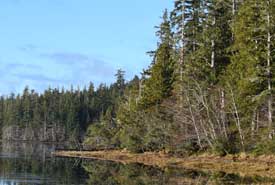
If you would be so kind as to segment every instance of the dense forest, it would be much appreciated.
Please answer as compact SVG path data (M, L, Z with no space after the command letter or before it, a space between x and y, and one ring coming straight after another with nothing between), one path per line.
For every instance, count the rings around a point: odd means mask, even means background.
M82 90L71 87L71 90L59 89L47 89L44 93L40 94L26 87L21 96L20 94L16 95L12 94L6 97L1 97L0 104L0 121L2 128L2 139L7 140L43 141L44 142L62 142L67 141L79 143L81 141L89 124L97 121L104 115L108 114L113 115L116 105L125 85L124 77L124 71L118 70L116 76L118 81L109 86L102 84L95 90L93 83L90 83L89 87Z
M275 152L274 90L275 28L275 0L176 0L172 11L164 11L161 24L156 26L158 41L156 49L147 53L152 57L151 65L141 73L140 77L136 76L128 82L124 79L124 71L118 70L116 77L116 82L109 86L101 85L96 89L92 85L82 90L69 90L49 89L40 95L26 88L22 94L17 96L13 95L1 98L0 105L0 118L3 139L25 139L29 140L40 138L41 141L58 141L73 140L80 141L87 145L100 148L121 148L136 152L153 151L164 151L179 154L183 154L209 150L223 154L241 152L254 152L261 153Z

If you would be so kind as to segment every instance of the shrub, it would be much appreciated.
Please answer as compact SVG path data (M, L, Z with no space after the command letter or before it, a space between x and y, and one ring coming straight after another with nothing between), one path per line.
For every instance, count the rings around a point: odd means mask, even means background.
M275 154L275 140L270 140L268 141L257 143L252 151L252 153L256 155L271 154Z
M236 140L236 139L232 137L228 139L229 140L223 138L219 138L215 143L213 149L214 153L220 156L224 156L228 154L234 154L240 151Z

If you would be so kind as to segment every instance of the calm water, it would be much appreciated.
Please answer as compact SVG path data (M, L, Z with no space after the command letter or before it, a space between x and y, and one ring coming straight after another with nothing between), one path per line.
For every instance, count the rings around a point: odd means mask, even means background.
M36 144L30 143L7 143L1 145L0 160L0 185L35 185L37 184L50 185L54 184L59 185L72 185L74 184L79 185L83 184L96 185L172 185L195 184L255 184L259 183L264 184L271 184L275 183L275 179L264 178L260 177L242 177L233 174L217 173L207 173L196 171L172 168L161 169L138 164L124 165L106 161L86 160L66 158L57 158L51 155L51 152L60 147L55 145Z

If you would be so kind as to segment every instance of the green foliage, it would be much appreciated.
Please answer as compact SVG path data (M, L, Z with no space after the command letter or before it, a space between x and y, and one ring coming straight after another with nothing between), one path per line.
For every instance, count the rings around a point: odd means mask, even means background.
M227 140L224 138L219 138L214 145L213 149L212 149L214 153L220 156L224 156L228 154L234 154L240 151L240 149L239 149L237 141L235 137L232 137L228 140Z
M262 143L257 143L251 152L256 155L262 155L275 154L275 141L273 140L269 140L271 141L260 142Z
M92 147L98 148L102 148L106 146L110 146L111 145L111 141L112 135L110 130L105 127L105 125L102 125L98 123L95 123L89 127L87 131L86 139L84 142L84 144L94 146Z
M130 130L130 128L126 128L121 131L120 135L121 147L126 149L132 152L137 152L135 153L143 152L145 151L144 146L142 129L138 128L132 128L132 126Z
M189 141L181 142L183 143L177 145L175 149L170 152L172 153L179 156L189 156L196 153L200 151L200 147L198 145L197 141L193 140L187 140Z

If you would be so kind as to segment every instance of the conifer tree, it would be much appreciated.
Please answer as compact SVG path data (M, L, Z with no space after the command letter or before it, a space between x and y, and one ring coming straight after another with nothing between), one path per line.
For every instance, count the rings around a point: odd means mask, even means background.
M163 14L163 21L159 28L156 35L160 38L160 42L156 51L155 50L155 55L154 60L151 66L148 71L148 76L144 83L144 88L143 95L141 101L141 105L145 107L151 107L149 106L160 104L164 98L170 97L172 90L172 85L174 81L174 63L175 65L174 55L172 35L170 26L170 22L167 10Z
M272 89L271 85L272 77L271 73L273 66L271 62L274 60L274 55L272 56L271 52L274 45L270 39L271 35L274 35L274 28L270 22L271 21L270 16L275 13L271 11L272 6L268 0L263 1L247 0L243 4L239 10L238 15L234 21L233 27L234 37L234 44L231 51L235 54L231 58L233 63L228 67L227 74L227 82L235 96L238 105L241 122L244 124L252 123L252 128L254 123L254 119L255 112L259 112L263 106L266 106L268 110L267 117L269 130L272 131Z

